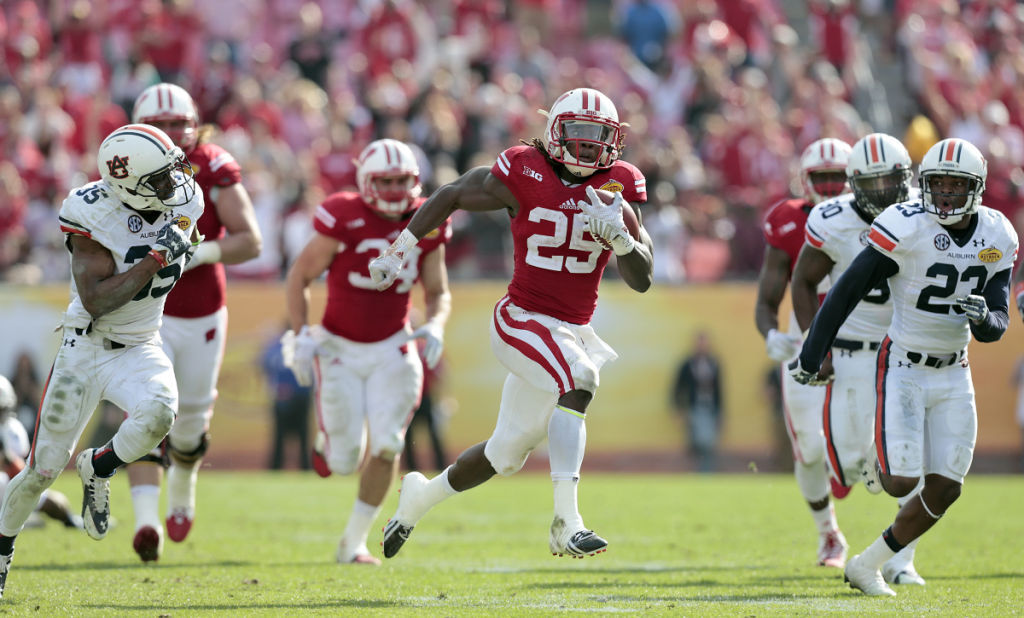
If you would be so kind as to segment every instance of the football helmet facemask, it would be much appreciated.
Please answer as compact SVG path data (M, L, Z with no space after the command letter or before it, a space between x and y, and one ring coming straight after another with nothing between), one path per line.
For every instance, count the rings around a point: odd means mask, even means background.
M979 150L972 144L962 139L952 138L943 140L932 146L925 154L919 167L919 180L924 208L943 225L951 225L977 211L986 184L987 172L987 162Z
M611 167L621 153L624 137L616 109L610 98L597 90L586 88L577 88L562 94L547 112L538 110L547 115L547 122L542 141L549 156L566 167L574 175L584 177L592 175L596 170Z
M132 113L132 122L155 125L162 130L180 147L186 152L190 152L196 144L198 127L198 116L194 102L186 90L174 84L161 83L146 88L135 101Z
M900 141L889 135L881 133L872 133L860 139L854 144L846 171L849 182L855 197L852 205L870 222L888 206L907 200L912 176L911 159L907 150Z
M131 124L119 128L106 137L100 146L97 157L98 169L102 178L120 200L134 209L164 211L187 204L195 195L196 189L191 166L180 147L175 146L165 132L153 126L144 124Z
M392 139L381 139L370 143L361 153L355 162L357 169L357 185L360 193L370 207L384 214L391 215L400 215L412 210L422 190L419 178L419 168L417 160L411 148L405 143Z
M846 168L850 158L851 146L842 140L831 138L824 138L811 143L802 153L800 161L800 178L804 194L809 200L816 204L829 198L837 196L847 191Z

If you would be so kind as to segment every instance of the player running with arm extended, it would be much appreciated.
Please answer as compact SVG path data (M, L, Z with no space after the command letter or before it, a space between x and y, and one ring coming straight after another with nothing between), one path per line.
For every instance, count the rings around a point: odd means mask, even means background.
M901 508L894 522L868 548L848 561L844 574L850 585L869 595L895 595L880 571L885 563L931 528L956 500L973 457L977 426L977 414L967 350L971 336L984 343L999 340L1008 325L1009 282L1018 247L1017 235L1004 215L980 204L988 168L978 148L961 139L945 139L933 146L924 156L919 171L922 199L891 206L874 219L868 236L869 246L862 250L832 288L815 317L799 357L790 366L795 380L810 384L826 383L818 371L840 327L861 299L888 279L893 302L893 319L880 346L873 383L876 388L875 439L879 481L888 494L901 498L914 492L923 477L923 488Z
M442 355L444 328L451 310L444 250L452 232L446 221L408 250L408 259L394 287L380 292L368 273L368 256L383 253L422 204L418 165L411 147L397 140L384 139L371 142L356 160L358 192L333 193L315 210L314 236L299 255L285 279L290 329L281 340L285 364L291 367L301 385L310 385L314 376L318 433L313 455L313 466L322 477L361 471L358 494L336 552L338 563L381 564L366 548L367 537L395 476L409 423L422 393L423 367L414 338L425 338L424 356L429 367L434 368ZM309 285L327 270L327 305L319 326L308 326ZM410 326L411 288L419 281L424 291L425 323L413 333Z
M133 124L115 130L101 142L97 157L101 180L73 190L60 208L59 219L71 257L71 299L62 321L62 340L40 405L36 435L25 468L10 481L0 507L0 595L8 575L15 539L38 502L39 494L53 483L66 466L81 435L101 399L126 411L127 417L108 444L80 451L75 466L83 484L83 515L85 531L94 539L103 539L109 526L109 478L121 467L144 456L160 443L170 430L177 410L177 390L172 365L160 344L159 330L165 298L180 276L189 253L200 240L196 225L203 212L203 194L197 191L185 155L163 131L149 125Z
M806 241L795 267L791 286L794 309L801 330L808 329L818 308L817 286L825 279L836 281L866 245L871 223L888 205L919 199L919 189L910 187L912 178L911 157L898 139L885 134L871 133L854 144L846 175L854 192L820 203L810 213L806 228ZM891 292L884 280L881 286L864 297L844 323L832 345L830 358L834 379L826 386L823 413L823 426L827 458L833 482L848 488L861 479L870 493L882 491L872 473L876 460L873 448L875 393L863 385L873 383L878 346L890 324L892 313ZM886 564L882 571L888 583L925 585L913 566L914 542ZM900 506L911 498L912 494L899 499Z
M510 218L514 247L514 269L507 295L497 303L491 325L491 347L509 372L503 389L496 427L490 438L464 451L454 463L431 481L415 471L404 478L397 511L384 530L384 557L394 557L424 513L442 500L483 483L497 474L508 476L519 471L534 448L547 436L554 493L554 516L548 543L552 554L582 556L603 552L608 543L585 526L577 508L577 485L585 448L585 414L598 385L601 365L618 357L590 326L602 273L613 252L623 279L633 289L644 293L652 282L652 247L634 204L646 201L645 179L636 167L619 159L624 139L613 102L595 89L577 88L562 94L551 107L543 139L503 151L492 168L477 167L434 193L409 223L396 242L370 264L370 272L381 289L389 287L401 271L411 248L457 209L472 211L506 210ZM606 204L594 189L615 190L615 200Z

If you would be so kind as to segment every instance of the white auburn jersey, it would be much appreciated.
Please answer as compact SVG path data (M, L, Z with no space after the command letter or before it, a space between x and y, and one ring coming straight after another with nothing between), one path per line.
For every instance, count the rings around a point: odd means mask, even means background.
M1001 212L979 205L973 231L963 244L958 244L936 219L925 211L921 200L892 205L881 213L872 224L868 239L872 246L896 262L900 271L888 279L894 306L893 320L887 334L893 341L909 350L939 355L959 352L967 346L971 336L967 318L954 301L970 294L981 294L988 280L998 272L1012 268L1018 249L1017 233Z
M171 220L180 217L179 224L190 238L204 209L203 193L197 189L194 197L185 205L168 211L135 211L124 205L101 179L73 190L64 201L59 213L60 228L68 237L66 244L71 251L70 235L82 235L103 245L113 256L117 273L126 272L136 262L146 257L161 228ZM185 255L163 268L126 304L94 320L81 302L73 276L70 285L70 302L63 321L64 327L88 328L116 342L130 345L157 341L166 296L180 277L186 262Z
M861 251L868 246L868 237L871 226L858 214L853 205L854 194L848 193L827 200L816 205L809 214L805 229L805 242L826 254L835 264L826 279L834 281L846 270ZM837 333L838 338L860 341L879 342L884 338L890 323L893 311L888 281L883 281L880 287L873 290L860 301ZM917 188L910 188L911 201L918 199L921 191Z

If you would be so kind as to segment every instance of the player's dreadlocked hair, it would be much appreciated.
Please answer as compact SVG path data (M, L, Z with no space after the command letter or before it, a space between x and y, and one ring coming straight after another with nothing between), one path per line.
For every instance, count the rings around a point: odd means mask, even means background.
M535 148L543 154L549 163L554 163L554 161L549 154L543 142L540 138L535 137L528 140L520 139L520 142L525 145L531 146Z

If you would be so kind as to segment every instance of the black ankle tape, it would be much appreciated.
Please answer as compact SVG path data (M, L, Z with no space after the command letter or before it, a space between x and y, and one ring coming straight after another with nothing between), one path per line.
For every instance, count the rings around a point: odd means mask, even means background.
M905 545L900 544L895 538L892 531L891 526L883 532L882 537L886 544L892 551L897 553L903 549L904 549Z

